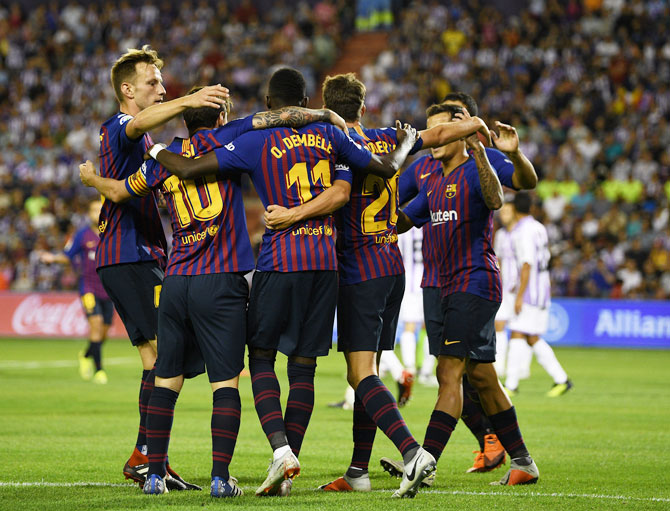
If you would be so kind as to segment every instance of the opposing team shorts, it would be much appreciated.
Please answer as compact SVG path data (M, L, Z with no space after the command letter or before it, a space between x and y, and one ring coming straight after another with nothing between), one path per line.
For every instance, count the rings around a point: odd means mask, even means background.
M508 326L511 332L519 332L526 335L544 335L548 329L549 312L549 308L543 308L525 303L523 303L521 311L518 315L513 316L509 321Z
M514 308L516 297L515 293L503 291L501 304L495 319L497 321L508 321L512 319L515 315Z

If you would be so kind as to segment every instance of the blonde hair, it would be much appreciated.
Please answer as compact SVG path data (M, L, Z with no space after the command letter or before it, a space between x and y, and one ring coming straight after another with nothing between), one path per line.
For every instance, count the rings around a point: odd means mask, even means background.
M111 72L111 81L117 98L120 103L123 103L124 97L120 86L125 82L132 82L136 74L136 64L141 63L145 63L149 65L154 65L160 70L163 66L163 61L159 58L156 50L151 49L149 45L143 45L141 49L130 49L117 60L112 67Z
M344 118L345 121L354 122L360 119L361 115L361 110L365 100L366 92L366 86L356 77L355 73L347 73L333 76L327 76L323 83L322 92L322 97L325 107L334 111Z

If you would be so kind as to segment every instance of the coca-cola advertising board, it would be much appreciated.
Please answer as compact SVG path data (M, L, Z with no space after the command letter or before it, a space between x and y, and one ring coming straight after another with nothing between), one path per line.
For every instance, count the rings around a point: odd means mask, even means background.
M86 337L88 333L88 324L81 303L79 295L72 292L50 293L6 293L0 293L0 336L7 337ZM115 311L112 327L109 332L109 337L128 337L125 329Z

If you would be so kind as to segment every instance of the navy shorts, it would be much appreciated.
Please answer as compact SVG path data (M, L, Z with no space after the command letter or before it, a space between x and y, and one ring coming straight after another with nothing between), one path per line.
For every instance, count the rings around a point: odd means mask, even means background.
M425 287L423 290L423 300L424 322L429 343L431 354L436 356L431 347L441 345L444 317L441 308L441 289L438 287Z
M442 336L437 343L429 339L430 347L430 353L436 356L440 355L475 360L481 362L494 362L496 349L495 316L501 303L491 301L470 293L456 292L443 298L441 303L443 318L443 329Z
M339 287L337 311L338 327L338 351L342 352L361 351L377 352L381 350L392 350L394 347L399 314L405 286L405 274L372 279L358 283Z
M91 292L81 295L80 297L85 314L89 318L98 315L102 316L104 324L108 326L112 323L114 311L114 306L111 300L97 297Z
M131 342L135 346L157 338L158 308L164 273L156 261L119 264L98 268L97 272L105 290L112 301L126 329Z
M336 271L266 272L257 272L253 276L249 303L248 324L248 342L250 349L278 350L287 356L315 357L327 355L332 345L332 335L337 297L338 275Z
M220 273L191 276L167 276L164 281L159 310L158 337L158 356L156 364L156 375L163 378L169 378L181 375L192 377L207 371L210 382L230 380L242 372L246 337L246 310L249 288L243 274L233 273Z

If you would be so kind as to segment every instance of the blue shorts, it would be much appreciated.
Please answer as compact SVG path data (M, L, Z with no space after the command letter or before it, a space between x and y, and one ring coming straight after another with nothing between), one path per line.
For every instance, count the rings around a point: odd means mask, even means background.
M442 313L441 306L442 296L440 287L425 287L423 290L423 301L424 321L426 332L429 342L429 346L435 346L439 347L441 343L444 317ZM431 347L430 353L436 356Z

